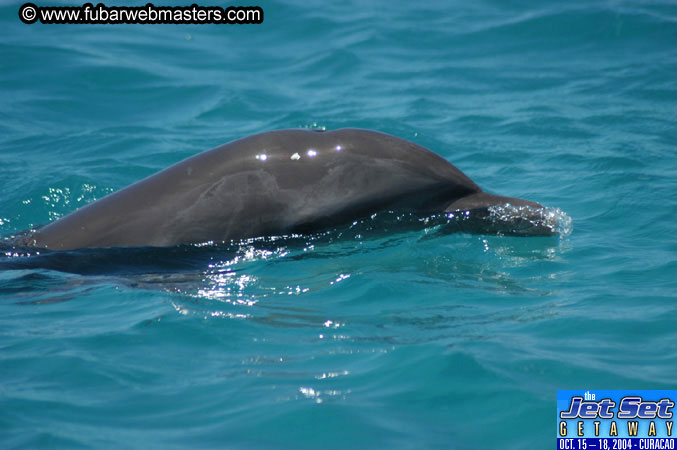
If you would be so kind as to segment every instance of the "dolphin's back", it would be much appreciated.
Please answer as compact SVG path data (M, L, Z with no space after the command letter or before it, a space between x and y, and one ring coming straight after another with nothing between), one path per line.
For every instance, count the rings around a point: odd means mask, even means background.
M474 182L442 157L414 143L382 133L357 129L341 129L336 131L284 130L267 132L240 139L194 156L88 205L36 231L28 240L27 244L54 249L70 249L87 247L164 246L211 241L223 241L266 235L277 235L341 223L374 211L402 206L410 210L443 211L445 206L462 197L482 191Z

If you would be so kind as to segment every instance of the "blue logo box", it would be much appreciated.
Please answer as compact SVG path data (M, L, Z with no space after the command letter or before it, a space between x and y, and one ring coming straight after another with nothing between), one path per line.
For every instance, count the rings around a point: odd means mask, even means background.
M677 390L559 390L557 394L557 449L674 449L677 429L673 429L673 419L677 397Z

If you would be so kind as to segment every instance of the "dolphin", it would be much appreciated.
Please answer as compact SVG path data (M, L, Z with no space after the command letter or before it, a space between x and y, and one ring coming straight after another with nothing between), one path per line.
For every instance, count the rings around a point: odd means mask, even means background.
M21 243L29 246L58 250L106 247L165 247L183 244L228 241L263 236L276 236L307 232L347 223L378 211L401 209L417 213L451 213L459 211L487 211L489 207L507 204L531 211L543 210L541 204L521 199L494 195L484 191L459 169L437 154L415 143L384 133L362 129L347 128L331 131L292 129L265 132L236 140L188 158L116 192L110 194L24 236ZM550 227L535 227L528 234L555 234Z

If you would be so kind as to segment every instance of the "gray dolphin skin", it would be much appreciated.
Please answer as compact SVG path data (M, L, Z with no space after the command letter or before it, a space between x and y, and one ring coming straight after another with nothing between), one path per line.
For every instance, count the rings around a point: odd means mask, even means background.
M399 208L414 212L433 213L486 209L490 206L506 204L542 208L538 203L486 193L461 171L442 157L419 145L384 133L359 129L343 129L328 131L290 129L262 133L243 138L198 154L77 210L23 238L25 245L56 250L101 247L171 246L190 243L217 242L311 231L346 223L373 212Z

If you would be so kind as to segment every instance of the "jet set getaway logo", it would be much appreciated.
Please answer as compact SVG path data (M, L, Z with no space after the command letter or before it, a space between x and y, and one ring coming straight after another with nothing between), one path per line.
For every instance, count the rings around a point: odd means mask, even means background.
M673 415L677 390L641 390L637 391L619 390L588 390L584 391L564 390L557 393L557 448L564 450L615 450L638 449L675 449L675 438L673 434Z

